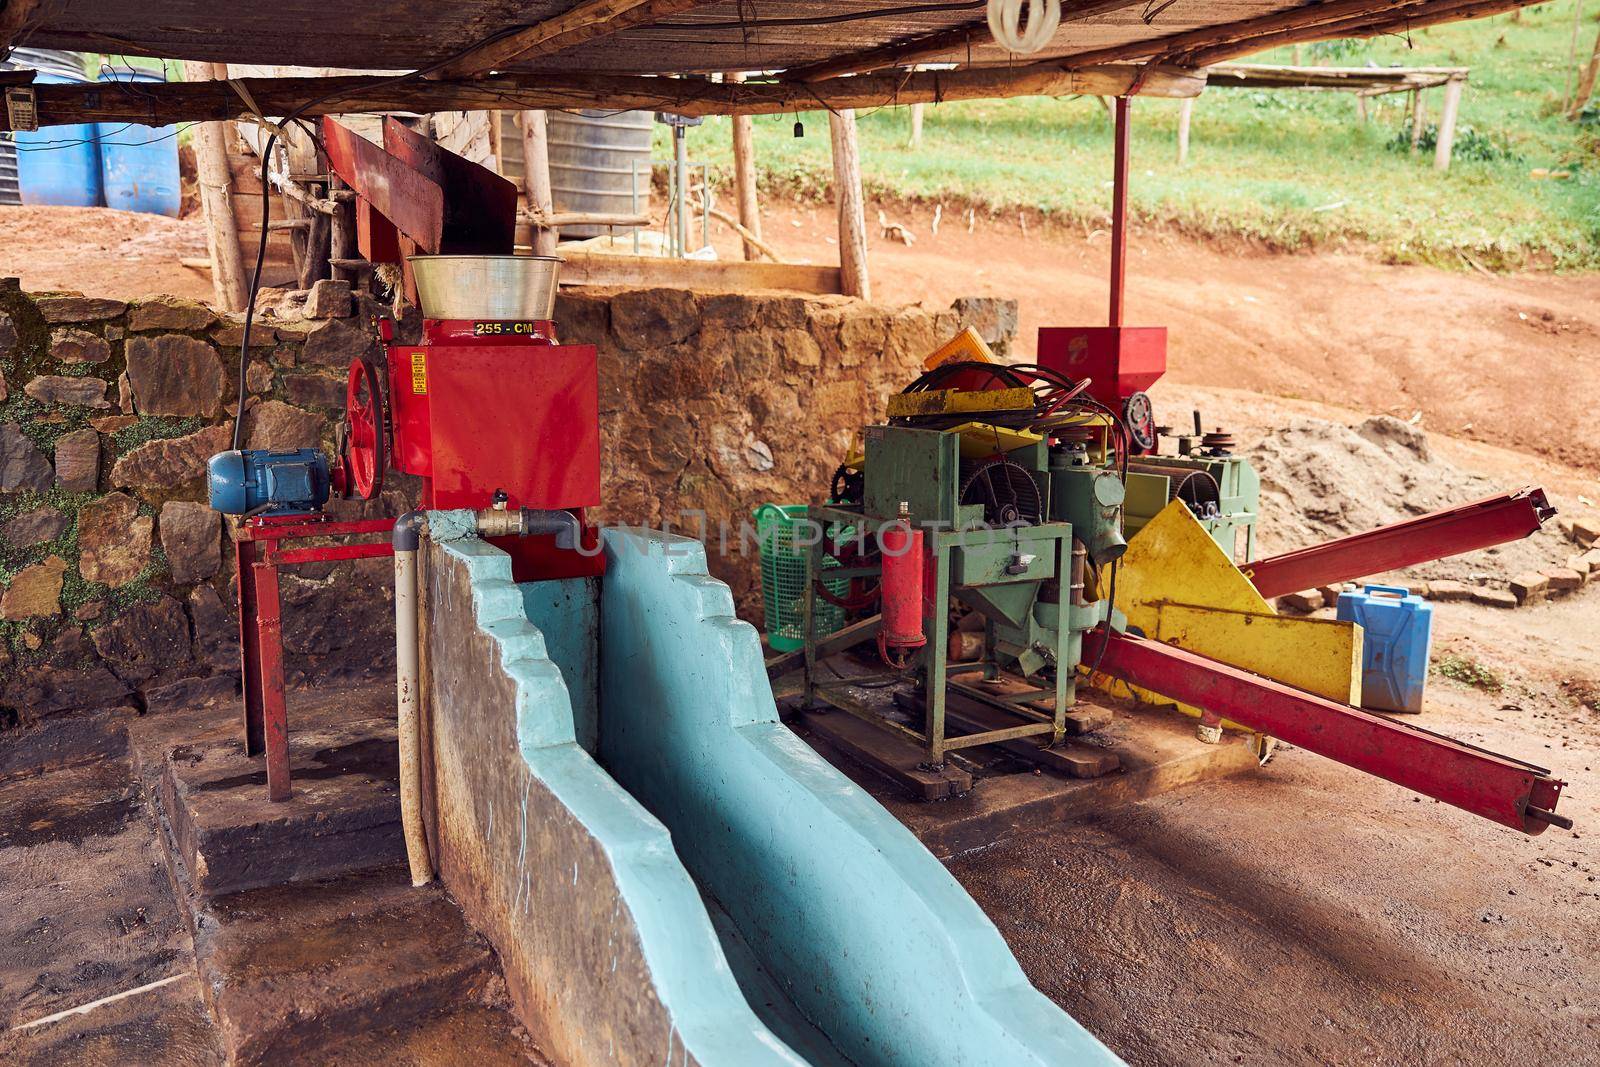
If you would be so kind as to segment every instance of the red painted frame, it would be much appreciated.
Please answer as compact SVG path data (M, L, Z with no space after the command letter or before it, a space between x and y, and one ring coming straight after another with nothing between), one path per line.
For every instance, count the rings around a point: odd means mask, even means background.
M1564 784L1543 768L1493 753L1353 707L1340 704L1163 643L1131 635L1108 634L1102 626L1085 635L1083 661L1097 664L1097 671L1204 710L1211 725L1227 719L1530 835L1540 834L1551 824L1571 826L1567 819L1553 814Z
M390 532L395 520L389 518L338 522L319 515L260 516L249 518L235 531L235 536L246 756L265 755L269 800L286 802L291 796L286 699L283 670L282 619L278 567L308 562L369 558L394 554L388 541L283 550L279 542L315 537L340 536Z
M1257 561L1243 569L1258 591L1267 598L1377 574L1521 539L1534 533L1555 512L1541 488L1525 487L1373 530Z

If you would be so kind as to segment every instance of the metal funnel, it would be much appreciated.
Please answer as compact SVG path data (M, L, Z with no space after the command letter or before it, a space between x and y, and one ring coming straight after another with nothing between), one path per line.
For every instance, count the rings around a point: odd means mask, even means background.
M430 319L517 320L550 320L553 316L560 258L510 255L418 255L407 257L415 279L423 316Z

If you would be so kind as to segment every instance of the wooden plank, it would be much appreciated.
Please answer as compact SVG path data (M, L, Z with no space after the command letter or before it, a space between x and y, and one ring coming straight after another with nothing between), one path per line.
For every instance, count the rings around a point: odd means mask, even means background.
M841 292L840 270L836 267L751 262L687 260L563 251L560 279L562 285L635 287L653 286L732 292L760 289L832 294Z
M842 628L816 641L816 653L818 660L853 647L875 638L881 626L881 615L873 615ZM765 664L769 677L777 677L803 666L805 661L804 647L769 658Z
M993 742L994 746L1028 763L1075 778L1084 779L1100 777L1120 769L1121 759L1109 749L1068 742L1056 747L1048 747L1048 738L1021 737ZM946 723L952 734L959 736L1013 728L1027 721L1016 713L1003 710L961 693L950 690L946 696ZM896 692L894 702L904 710L916 716L924 715L925 703L921 692ZM1103 717L1109 723L1108 711ZM1049 724L1033 723L1048 728Z
M917 799L931 801L959 795L971 790L972 776L948 762L941 771L924 768L926 753L913 743L863 721L844 711L829 711L803 711L799 717L804 727L852 760L892 781Z
M1032 691L1036 696L1032 699L1023 700L1022 704L1045 715L1053 715L1055 700L1052 694L1038 695L1038 688L1010 674L1001 674L999 678L983 683L992 688L996 697L1003 700L1012 700ZM1064 715L1066 732L1070 736L1084 735L1103 729L1110 724L1112 717L1109 709L1081 700L1069 707Z
M514 32L497 36L431 72L427 77L439 79L473 76L543 55L548 55L637 26L649 24L704 4L707 0L584 0L565 12Z
M779 114L822 107L837 110L932 102L1024 96L1125 95L1134 91L1146 96L1180 98L1199 95L1206 83L1203 72L1161 65L1091 65L1057 60L1021 66L860 76L803 83L786 80L741 83L582 73L503 74L461 82L395 81L365 75L244 79L245 86L266 114L300 113L306 117L373 112L601 107L610 110L667 110L690 115L737 114ZM105 92L102 85L42 84L34 87L42 126L103 121L158 123L235 119L240 111L239 97L227 83L176 82L142 86L138 95Z

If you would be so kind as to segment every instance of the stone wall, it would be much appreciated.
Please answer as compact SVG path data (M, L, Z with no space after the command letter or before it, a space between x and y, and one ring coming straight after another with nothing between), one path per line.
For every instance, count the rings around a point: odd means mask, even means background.
M222 521L205 503L204 466L210 455L230 446L243 319L169 296L129 302L70 294L23 294L13 281L0 282L0 591L0 725L77 709L185 698L233 699L238 671L233 552ZM344 372L352 355L370 346L347 291L332 306L344 318L263 317L252 333L245 430L247 445L327 446L344 405ZM392 665L392 620L386 615L390 562L379 559L336 565L310 565L283 572L284 632L291 681ZM336 504L342 516L373 515L408 504L404 485L383 502Z
M238 671L232 547L224 522L204 504L204 462L230 444L242 319L167 296L129 303L72 294L24 294L11 280L0 289L0 726L82 708L198 697L231 702ZM924 356L967 322L1003 349L1016 329L1014 302L963 300L950 309L890 308L837 298L763 294L705 294L661 289L563 292L556 309L564 340L600 346L603 521L664 525L699 537L705 514L712 572L732 586L744 617L761 621L756 557L738 554L738 527L761 502L806 502L824 491L858 426L881 417L884 397L918 373ZM366 321L382 309L336 291L266 309L253 333L245 425L245 446L329 448L343 410L345 373L352 356L370 349ZM306 565L283 571L284 637L290 683L389 670L393 659L388 559ZM415 503L416 481L390 473L382 501L331 504L339 519L398 514ZM728 555L716 549L722 524L730 530ZM414 317L400 325L403 338L417 329Z

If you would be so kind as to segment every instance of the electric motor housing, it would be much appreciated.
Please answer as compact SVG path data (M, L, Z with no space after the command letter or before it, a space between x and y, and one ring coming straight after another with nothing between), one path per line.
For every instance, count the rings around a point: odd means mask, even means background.
M319 512L330 496L330 468L326 456L317 449L308 449L281 451L258 449L232 450L219 453L209 459L207 480L210 506L218 512L237 515L266 513L278 515L309 514Z

